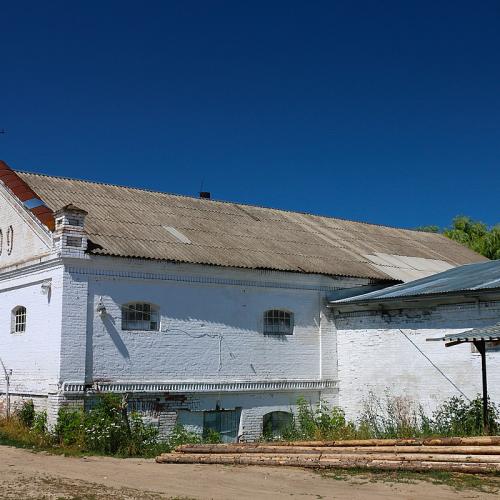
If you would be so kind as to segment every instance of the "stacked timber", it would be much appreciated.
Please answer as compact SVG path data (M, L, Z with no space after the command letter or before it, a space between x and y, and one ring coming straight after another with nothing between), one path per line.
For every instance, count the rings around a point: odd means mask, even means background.
M266 465L278 465L319 468L337 468L341 469L358 468L390 470L406 470L419 471L434 470L454 472L481 473L500 472L500 437L489 437L409 439L381 439L338 441L316 441L187 445L180 446L172 453L162 454L155 459L159 463Z

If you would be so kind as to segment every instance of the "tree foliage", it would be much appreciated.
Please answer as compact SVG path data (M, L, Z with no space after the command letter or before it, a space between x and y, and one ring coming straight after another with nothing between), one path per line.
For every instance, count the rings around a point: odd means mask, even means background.
M442 229L435 225L419 227L418 230L428 232L437 233L441 233L449 238L462 244L481 254L490 259L500 259L500 223L490 228L482 222L473 219L467 216L458 216L453 219L451 227Z

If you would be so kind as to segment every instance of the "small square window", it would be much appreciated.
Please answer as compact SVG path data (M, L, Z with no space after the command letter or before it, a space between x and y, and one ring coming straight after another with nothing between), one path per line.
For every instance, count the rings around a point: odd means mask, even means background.
M264 334L271 335L292 335L294 326L293 321L293 313L287 311L281 310L269 310L264 313Z
M149 303L134 303L130 304L122 305L122 330L134 330L159 331L159 314L157 309Z

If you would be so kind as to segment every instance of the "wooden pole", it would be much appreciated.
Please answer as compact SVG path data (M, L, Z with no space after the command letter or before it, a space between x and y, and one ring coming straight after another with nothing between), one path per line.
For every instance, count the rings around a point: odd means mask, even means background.
M487 380L486 355L486 343L484 339L480 341L474 341L474 344L480 353L481 357L482 373L482 393L483 403L483 432L485 435L489 435L489 426L488 403Z
M273 454L277 455L282 454L340 454L373 454L382 453L405 454L446 454L469 455L496 455L500 457L500 446L422 446L387 446L365 447L320 447L278 446L262 444L258 446L229 446L221 444L222 445L182 445L176 448L176 453L201 454Z
M168 453L156 457L156 463L213 464L283 466L291 466L321 468L358 468L396 470L414 470L418 471L429 470L438 470L454 472L479 473L500 472L500 463L496 462L448 462L413 460L401 460L395 457L391 460L372 459L368 457L358 457L346 459L317 455L313 456L295 455L269 455L241 454L237 455Z

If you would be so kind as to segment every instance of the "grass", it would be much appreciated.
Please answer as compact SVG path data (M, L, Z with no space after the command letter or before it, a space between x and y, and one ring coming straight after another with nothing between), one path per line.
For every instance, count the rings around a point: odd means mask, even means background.
M31 431L24 426L16 418L6 419L4 418L0 420L0 445L16 447L17 448L27 449L33 452L47 452L52 454L68 456L81 456L90 455L103 456L104 454L95 452L91 453L87 451L82 450L75 446L59 446L50 440L44 435Z
M447 486L457 491L473 490L484 493L495 494L500 492L500 474L478 475L446 472L440 471L413 472L407 471L381 471L373 470L367 471L360 468L354 468L352 469L340 470L332 469L326 470L322 469L317 471L318 474L325 478L337 480L354 480L355 484L363 484L379 482L417 484L422 481L432 483L430 484Z

